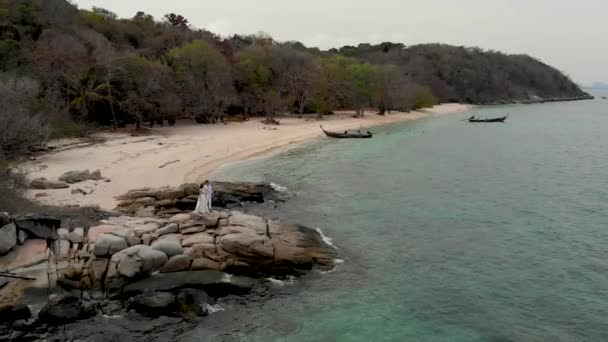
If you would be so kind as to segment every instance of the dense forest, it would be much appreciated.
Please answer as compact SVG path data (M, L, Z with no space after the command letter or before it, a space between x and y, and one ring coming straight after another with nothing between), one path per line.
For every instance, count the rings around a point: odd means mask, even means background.
M143 12L135 13L131 19L121 19L114 13L103 8L80 9L64 0L0 0L0 159L10 158L52 136L80 135L90 125L114 127L135 123L138 129L143 122L172 124L180 117L191 117L202 123L214 123L232 115L329 114L338 109L351 109L360 116L365 108L376 107L380 116L392 110L408 111L442 102L459 102L481 104L579 98L587 96L570 79L554 68L526 55L512 55L472 48L433 44L407 47L402 44L386 43L375 45L363 44L324 51L295 42L277 42L266 34L244 35L223 38L207 31L193 28L183 16L172 13L157 19Z

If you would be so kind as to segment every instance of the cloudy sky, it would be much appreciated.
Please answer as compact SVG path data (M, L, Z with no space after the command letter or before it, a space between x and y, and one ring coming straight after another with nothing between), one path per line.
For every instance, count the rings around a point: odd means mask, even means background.
M73 0L80 8L103 7L118 13L122 17L131 17L140 10L160 18L166 13L173 12L186 16L192 25L209 30L224 36L239 33L267 32L279 41L298 40L310 46L328 48L365 42L376 43L384 41L400 42L409 45L420 43L437 42L499 50L510 53L526 53L556 67L571 76L576 82L588 84L598 81L608 81L608 0L344 0L175 0L171 1L143 0Z

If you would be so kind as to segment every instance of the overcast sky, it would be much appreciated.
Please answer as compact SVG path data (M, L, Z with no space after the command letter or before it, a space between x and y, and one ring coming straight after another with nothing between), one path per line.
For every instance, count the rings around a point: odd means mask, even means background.
M309 46L316 46L324 49L363 42L378 43L384 41L400 42L409 45L420 43L436 42L493 49L511 53L526 53L556 67L569 75L577 82L587 84L597 81L608 81L608 0L358 0L174 0L170 1L142 0L73 0L80 8L103 7L118 13L122 17L131 17L140 10L160 18L166 13L173 12L184 15L194 27L207 29L223 36L239 33L267 32L277 40L298 40Z

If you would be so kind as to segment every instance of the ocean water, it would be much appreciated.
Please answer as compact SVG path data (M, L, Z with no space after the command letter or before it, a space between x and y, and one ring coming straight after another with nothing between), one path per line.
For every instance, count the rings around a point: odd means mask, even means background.
M470 113L449 115L374 129L376 138L364 141L322 139L274 157L222 170L220 179L276 182L293 192L293 198L268 214L321 229L336 245L344 262L328 273L314 272L302 278L271 282L269 287L245 299L229 298L219 304L224 309L176 336L185 341L479 341L498 342L521 341L608 341L608 99L591 101L514 106L478 107L472 112L488 117L511 113L506 124L472 124L460 121Z

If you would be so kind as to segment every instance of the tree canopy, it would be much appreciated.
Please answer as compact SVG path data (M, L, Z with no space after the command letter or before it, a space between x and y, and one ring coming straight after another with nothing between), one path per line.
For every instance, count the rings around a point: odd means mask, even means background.
M213 123L226 114L271 115L283 113L307 113L328 114L336 110L352 110L361 116L366 108L375 108L380 115L395 110L407 111L441 102L460 102L480 104L580 97L587 96L566 75L527 55L509 55L493 51L436 44L419 45L407 47L400 43L363 44L322 51L294 41L278 42L265 33L221 38L210 32L192 27L185 16L171 12L159 20L141 10L128 19L119 18L112 10L95 7L90 10L80 9L65 0L0 0L0 66L1 98L10 96L27 84L27 90L10 104L19 108L15 113L24 113L57 133L66 121L111 126L145 122L172 123L179 117L191 117L202 123ZM45 104L42 112L31 107L31 103Z

